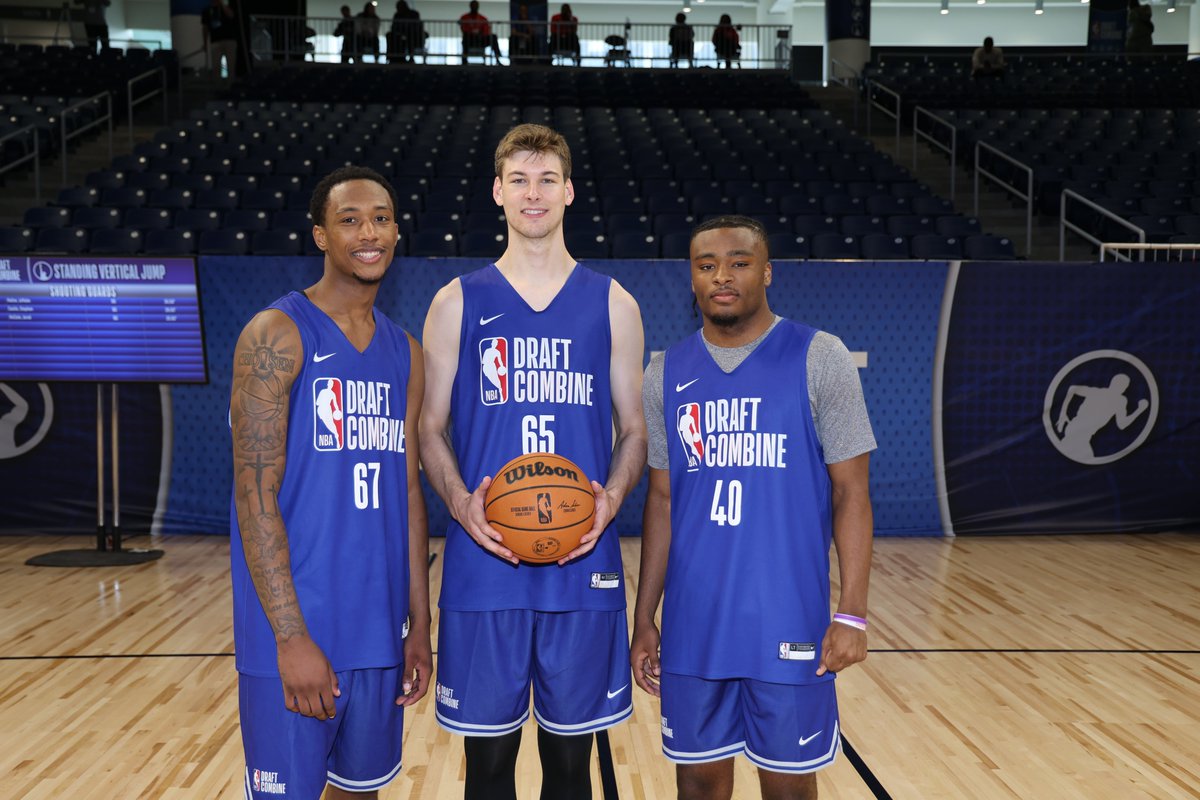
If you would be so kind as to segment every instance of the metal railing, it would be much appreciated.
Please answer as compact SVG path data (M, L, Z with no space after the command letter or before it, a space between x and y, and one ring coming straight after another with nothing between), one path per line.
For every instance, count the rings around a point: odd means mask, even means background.
M112 95L107 92L102 92L64 108L60 114L61 124L61 145L62 179L64 187L68 182L68 142L107 121L108 133L108 154L110 162L113 157L113 118ZM99 106L99 101L105 102L107 109L105 114L68 133L68 117L89 106Z
M861 73L843 62L835 58L830 58L829 80L850 90L854 93L854 122L856 129L859 121L860 92L861 84ZM839 75L839 69L845 74Z
M1063 189L1060 200L1059 255L1060 262L1065 260L1065 236L1068 229L1097 246L1102 246L1104 242L1076 224L1069 221L1067 217L1068 199L1073 200L1109 219L1134 233L1138 236L1138 244L1145 244L1146 238L1145 230L1137 226L1070 189ZM1144 251L1142 251L1139 259L1144 258Z
M23 42L46 42L52 45L61 45L65 46L86 45L86 39L77 43L70 35L10 35L5 32L0 32L0 41L5 43L12 42L18 43ZM163 41L158 39L109 39L109 47L116 49L115 46L119 44L125 45L125 49L129 49L129 45L140 45L147 49L163 49Z
M877 108L887 116L895 120L895 147L894 152L897 159L901 158L901 114L902 102L899 94L883 85L874 81L867 81L867 121L866 128L869 136L873 130L872 125L872 109ZM889 108L882 105L876 100L874 94L877 90L891 97L894 101L894 108Z
M402 20L393 29L393 20L378 18L376 26L355 17L338 33L345 18L257 15L252 18L251 49L257 61L347 63L402 63L408 59L425 63L461 64L470 59L493 60L498 52L501 63L553 63L591 67L727 66L738 68L788 70L791 62L791 28L774 25L737 25L740 51L719 56L712 40L714 25L689 25L692 34L690 56L685 41L672 49L671 24L577 22L574 36L555 36L547 21L487 20L487 29L465 54L463 33L458 19Z
M134 144L134 107L162 94L163 118L163 125L169 124L168 90L168 80L165 68L158 67L131 78L126 85L126 94L128 102L127 111L127 120L129 128L129 139L130 149ZM135 98L134 93L134 85L158 74L161 80L161 86Z
M1020 199L1026 201L1026 237L1025 252L1027 256L1032 252L1033 191L1034 171L1031 167L1009 156L996 148L981 141L976 141L974 156L975 169L974 180L974 215L979 216L980 176L988 177L999 186ZM980 159L981 150L996 156L1026 173L1026 189L1024 193L1017 187L1004 181L1002 177L983 168Z
M1200 242L1190 244L1184 243L1177 244L1117 243L1101 243L1099 261L1105 263L1107 255L1111 253L1115 261L1131 262L1134 250L1139 253L1139 261L1146 261L1145 255L1150 252L1152 262L1167 261L1200 261ZM1163 254L1165 258L1159 259L1158 254ZM1122 250L1129 250L1128 254L1121 253ZM1190 258L1185 258L1185 253L1190 253ZM1172 257L1178 253L1178 258Z
M0 137L0 148L6 142L11 139L28 134L32 140L32 152L0 166L0 176L31 160L33 161L34 179L35 205L41 205L41 185L39 132L35 125L29 125L13 131Z
M957 145L957 129L953 124L921 106L916 106L913 112L912 163L914 175L917 170L918 138L924 139L932 146L948 154L950 162L950 175L949 198L953 203L956 198L956 167ZM923 116L950 130L950 142L949 147L930 134L920 130L918 121Z

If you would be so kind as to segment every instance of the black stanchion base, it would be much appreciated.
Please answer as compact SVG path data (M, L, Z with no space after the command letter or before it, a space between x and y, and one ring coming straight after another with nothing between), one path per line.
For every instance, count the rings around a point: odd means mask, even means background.
M63 550L46 553L29 558L25 563L30 566L79 567L125 566L145 563L159 559L164 555L164 551L156 549L139 549L112 551L103 551L95 549L77 549L75 550Z

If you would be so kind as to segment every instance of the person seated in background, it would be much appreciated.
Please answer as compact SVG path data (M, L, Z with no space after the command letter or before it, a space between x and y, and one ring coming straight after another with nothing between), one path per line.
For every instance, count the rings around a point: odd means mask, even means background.
M729 14L722 14L712 36L712 41L717 55L718 67L723 60L727 69L731 68L733 62L740 58L740 37L737 29L733 24Z
M687 16L681 12L675 15L675 24L670 28L669 35L670 57L670 68L677 68L680 61L686 59L690 67L693 66L694 40L694 32L691 26L686 23Z
M415 61L414 54L423 50L427 36L418 12L408 6L407 0L397 0L395 12L388 35L388 60L392 63L400 62L409 63Z
M576 65L580 65L581 49L578 34L578 19L573 16L570 5L563 3L560 13L552 16L550 24L550 50L552 54L570 54Z
M973 52L971 75L974 80L994 78L1002 78L1006 68L1002 49L994 46L994 39L989 36L984 39L983 45Z
M510 60L513 64L519 61L530 61L537 55L535 43L534 23L530 20L528 7L525 3L518 6L516 19L512 23L509 48Z
M459 24L462 35L463 56L461 61L465 65L468 52L472 50L484 50L490 46L498 64L500 63L500 51L497 36L493 34L487 17L479 13L479 0L471 0L468 13L462 15L459 19Z

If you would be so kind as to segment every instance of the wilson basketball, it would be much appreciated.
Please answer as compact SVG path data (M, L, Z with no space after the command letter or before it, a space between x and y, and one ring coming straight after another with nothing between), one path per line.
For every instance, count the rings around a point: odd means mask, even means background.
M574 549L593 524L595 499L588 477L571 461L555 454L535 453L521 456L507 463L496 473L485 497L485 513L489 524L501 534L505 544L519 559L533 563L546 563L556 561Z

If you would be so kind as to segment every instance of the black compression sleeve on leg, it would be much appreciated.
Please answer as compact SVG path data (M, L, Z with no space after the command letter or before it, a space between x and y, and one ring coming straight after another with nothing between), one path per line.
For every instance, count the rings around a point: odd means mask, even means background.
M593 734L566 736L551 733L539 727L538 732L539 756L543 773L543 782L540 796L541 800L591 800L590 762Z
M521 729L498 737L466 736L464 743L466 762L466 770L464 800L515 800L515 766L521 738Z

